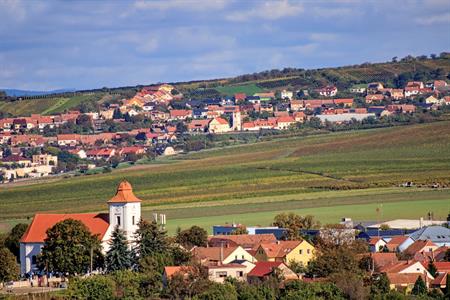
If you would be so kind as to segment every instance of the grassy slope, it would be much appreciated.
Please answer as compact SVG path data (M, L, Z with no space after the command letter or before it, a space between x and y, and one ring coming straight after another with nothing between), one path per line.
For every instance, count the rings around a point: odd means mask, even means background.
M26 116L34 113L47 114L47 115L64 112L64 110L68 110L79 105L84 102L95 101L93 102L100 100L103 95L104 94L98 93L94 95L84 95L62 98L64 97L50 98L37 99L31 100L26 100L11 102L0 102L0 110L11 114L15 116Z
M150 216L152 211L166 212L169 219L183 219L187 222L199 216L225 216L243 213L264 215L263 220L274 211L347 205L349 212L353 211L351 204L368 204L380 202L395 203L414 200L402 212L413 217L420 213L413 204L417 201L434 200L436 210L446 214L445 205L450 197L450 190L437 191L427 189L413 190L392 187L406 181L450 183L450 121L404 127L351 132L279 140L194 153L185 156L180 160L170 164L137 166L133 169L122 169L109 174L54 180L32 185L0 188L0 219L4 222L32 216L37 211L68 212L81 212L106 210L105 201L113 195L115 187L122 178L128 179L134 186L137 195L144 200L143 205L144 216ZM210 217L210 222L217 222L220 218ZM331 189L351 189L337 191Z

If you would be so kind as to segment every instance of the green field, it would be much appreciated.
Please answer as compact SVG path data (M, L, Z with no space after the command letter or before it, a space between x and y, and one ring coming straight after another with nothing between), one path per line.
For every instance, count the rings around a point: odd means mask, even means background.
M264 90L256 85L257 84L247 84L243 85L230 85L214 88L218 91L223 94L231 96L235 94L236 93L244 93L248 95L252 95L256 93L263 92Z
M160 164L141 165L104 174L37 181L33 184L5 186L0 188L0 223L6 226L40 212L85 212L106 210L106 201L114 194L117 183L124 177L132 183L136 193L143 201L143 215L150 218L152 212L163 212L167 214L170 231L180 225L184 227L197 223L201 225L235 221L253 225L258 224L267 225L276 212L289 210L316 215L325 223L334 222L340 217L347 216L357 219L375 219L375 205L384 204L384 218L406 217L417 218L432 210L436 217L443 218L447 215L450 202L450 189L432 189L425 186L436 182L450 187L450 121L435 123L379 129L325 134L305 137L294 137L238 146L233 146L177 156ZM398 186L405 181L412 181L425 187L417 188L404 188Z
M79 105L84 102L97 102L105 95L101 93L98 93L93 95L81 95L70 97L65 97L45 98L24 100L12 102L0 102L0 111L9 113L15 116L28 116L31 114L43 114L48 115L53 114L60 113L75 107Z

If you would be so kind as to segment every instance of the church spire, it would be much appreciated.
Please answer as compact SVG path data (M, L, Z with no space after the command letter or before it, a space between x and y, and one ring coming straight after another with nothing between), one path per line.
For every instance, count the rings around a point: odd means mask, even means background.
M124 180L122 180L118 186L115 196L111 198L108 202L109 203L122 203L137 202L141 202L141 200L134 195L133 190L131 185L128 181Z

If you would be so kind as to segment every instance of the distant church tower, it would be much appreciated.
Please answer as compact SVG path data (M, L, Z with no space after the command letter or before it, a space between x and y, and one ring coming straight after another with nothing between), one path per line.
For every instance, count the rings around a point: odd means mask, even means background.
M232 117L232 130L237 131L241 131L241 112L239 111L234 111Z
M130 241L134 240L134 235L138 227L137 225L141 218L141 200L134 195L131 184L127 181L123 180L119 185L116 192L115 196L108 201L109 211L109 223L113 230L117 226L125 232L127 240Z

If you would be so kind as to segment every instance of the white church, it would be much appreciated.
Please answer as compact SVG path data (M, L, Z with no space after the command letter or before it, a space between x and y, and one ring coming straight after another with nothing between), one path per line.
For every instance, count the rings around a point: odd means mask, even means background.
M108 201L109 213L64 214L36 214L20 242L20 251L21 273L26 274L36 270L36 259L41 251L47 236L46 231L57 223L64 220L69 219L79 220L86 225L92 234L98 234L101 241L104 253L108 250L110 237L113 230L117 226L125 232L127 240L131 243L134 234L138 228L137 224L141 218L141 200L134 195L131 184L124 180L118 186L115 196Z

